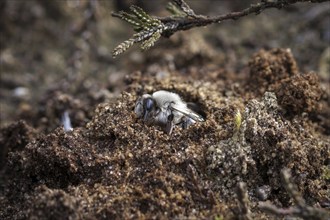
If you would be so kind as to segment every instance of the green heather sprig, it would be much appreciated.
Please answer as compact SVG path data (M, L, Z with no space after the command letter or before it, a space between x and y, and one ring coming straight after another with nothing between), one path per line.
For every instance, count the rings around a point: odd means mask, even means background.
M264 10L270 8L275 8L279 9L299 2L309 2L318 3L330 0L262 0L258 3L252 4L247 8L241 11L235 12L231 12L226 14L215 16L205 16L196 14L184 0L173 0L168 4L167 9L172 15L168 17L152 17L146 13L143 9L133 5L130 8L131 13L129 13L122 11L118 13L112 13L113 16L121 19L131 24L136 32L131 38L123 42L116 47L113 52L113 58L124 52L129 48L136 43L141 43L141 48L144 50L148 49L153 46L158 39L162 36L169 37L174 33L181 30L187 30L195 27L206 26L210 24L219 23L222 21L231 19L236 20L250 14L259 14Z
M165 30L165 25L159 20L150 16L142 9L134 5L130 7L132 14L127 13L122 11L114 16L118 17L132 25L133 25L134 29L137 33L133 35L133 37L127 40L120 44L114 49L113 54L114 57L124 52L135 43L141 43L141 49L145 50L153 46L156 41L161 37L161 33Z

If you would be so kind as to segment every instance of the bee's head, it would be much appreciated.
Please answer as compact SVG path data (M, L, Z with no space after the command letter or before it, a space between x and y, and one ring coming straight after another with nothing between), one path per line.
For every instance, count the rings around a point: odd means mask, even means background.
M155 109L156 105L155 100L151 97L147 97L149 98L145 98L143 102L144 110L144 115L143 117L145 121L147 120L150 113L151 112Z
M144 104L145 108L147 111L151 111L154 107L155 106L155 102L150 96L148 99L147 97L144 101L145 103Z

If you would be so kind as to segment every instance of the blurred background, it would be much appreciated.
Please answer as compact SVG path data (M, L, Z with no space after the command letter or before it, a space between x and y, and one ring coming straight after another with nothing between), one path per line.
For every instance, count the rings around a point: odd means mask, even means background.
M163 38L147 52L142 51L135 45L116 59L112 58L112 49L135 33L127 23L111 16L111 11L129 10L130 4L138 5L151 15L160 16L168 16L165 0L57 0L53 1L35 0L1 0L0 5L0 39L1 43L0 54L1 75L0 84L0 126L2 127L11 122L22 119L42 131L50 131L60 125L61 114L68 110L74 126L83 126L90 119L97 104L115 99L125 88L126 76L137 70L152 77L160 73L175 71L185 74L187 69L193 69L197 72L202 69L221 70L225 73L232 72L245 75L249 59L257 50L273 48L291 48L302 73L313 70L319 73L320 77L329 80L330 47L330 3L299 3L280 10L274 9L267 10L258 15L250 15L235 21L228 20L218 24L176 33L168 39ZM218 15L241 10L258 1L186 0L197 14L210 15Z

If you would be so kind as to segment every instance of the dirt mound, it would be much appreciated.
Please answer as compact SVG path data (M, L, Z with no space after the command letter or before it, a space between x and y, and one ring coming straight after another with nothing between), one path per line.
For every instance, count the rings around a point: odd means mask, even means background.
M323 91L321 90L317 74L313 73L309 73L302 75L296 75L287 79L283 80L281 85L276 89L276 94L279 99L280 105L287 110L288 114L295 114L305 112L314 112L320 110L320 106L319 102L322 96Z
M318 206L327 203L329 192L328 185L329 177L325 175L329 171L330 143L329 137L317 131L319 126L300 113L314 111L322 93L313 74L299 75L292 55L286 50L260 51L250 62L250 73L259 75L251 76L250 80L256 80L259 89L254 95L256 99L250 99L250 93L241 94L239 88L246 83L246 79L237 79L236 86L231 86L232 78L222 78L214 79L214 70L205 75L203 80L190 81L186 75L175 72L159 78L137 72L126 78L127 89L120 98L113 102L99 104L92 118L85 127L75 127L72 132L66 132L60 127L47 135L38 135L22 121L1 130L1 143L5 143L5 168L2 172L0 195L0 201L3 207L0 212L1 219L34 218L115 218L133 219L138 218L207 218L211 219L224 217L228 219L240 216L236 194L236 187L239 182L246 182L251 205L253 219L269 219L257 206L259 201L268 200L278 205L288 207L294 203L283 187L280 176L281 168L291 168L293 181L309 205ZM177 92L184 100L199 103L207 115L206 123L197 123L185 130L176 127L170 137L156 126L147 126L135 116L133 111L136 99L144 93L151 93L161 89ZM72 103L84 103L66 96L62 99L55 95L50 103L57 103L62 100ZM284 109L289 110L296 117L286 118ZM237 120L240 113L243 121ZM260 197L260 190L265 193ZM275 90L277 95L269 91Z
M272 91L280 85L277 84L280 84L282 79L285 79L298 74L298 68L295 59L294 59L290 49L273 49L269 51L262 50L255 54L252 58L249 63L250 72L250 76L249 85L253 91L258 92L259 96L263 94L267 91Z

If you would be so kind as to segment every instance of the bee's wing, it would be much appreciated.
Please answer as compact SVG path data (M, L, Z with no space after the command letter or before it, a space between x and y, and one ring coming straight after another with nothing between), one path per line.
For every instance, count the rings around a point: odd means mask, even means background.
M203 122L206 120L203 117L192 110L186 107L175 105L177 104L174 104L170 105L170 107L171 109L179 112L196 121Z

